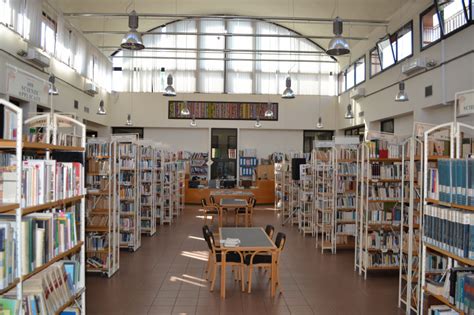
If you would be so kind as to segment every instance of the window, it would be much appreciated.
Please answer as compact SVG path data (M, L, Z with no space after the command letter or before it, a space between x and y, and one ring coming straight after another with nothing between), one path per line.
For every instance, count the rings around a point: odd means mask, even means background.
M452 0L450 1L437 1L438 3L440 21L442 21L441 26L442 32L444 36L467 24L468 17L467 0ZM466 5L463 3L465 1Z
M357 85L365 81L366 77L365 76L365 56L363 56L355 62L355 85Z
M381 132L392 133L393 135L394 131L394 119L389 119L381 121Z
M112 134L138 134L139 138L142 139L143 139L144 135L144 128L136 127L112 127Z
M365 130L365 126L359 126L350 128L344 130L344 135L347 136L359 136L359 140L362 141L364 140Z
M428 9L424 14L423 12L420 19L421 23L422 40L421 44L422 48L427 46L433 43L438 41L441 37L441 31L440 27L437 13L436 9L433 5L432 7Z
M412 24L410 21L410 23L406 25L395 34L397 34L396 45L397 48L396 51L397 52L396 57L397 62L399 62L409 57L413 54L413 39Z
M348 90L352 88L354 86L355 82L355 77L354 66L353 64L349 66L349 67L346 71L346 90Z
M304 145L303 152L306 153L311 153L313 149L313 146L314 140L332 140L334 133L333 131L321 131L305 130L304 133Z
M339 94L341 94L346 91L345 84L345 80L346 76L345 76L344 72L341 72L338 76L338 82L339 90Z
M56 37L56 33L57 29L56 22L49 16L44 12L42 12L41 33L41 47L48 53L53 54L55 53Z
M370 75L371 77L377 74L382 71L381 66L378 52L379 51L375 48L370 51Z
M395 64L395 56L391 42L389 36L387 36L379 42L378 41L377 47L381 66L382 70L384 70L391 66Z
M237 150L237 129L233 129L211 128L211 158L213 162L211 166L211 179L229 178L228 179L236 178L237 166L237 158L230 158L229 154L229 150Z

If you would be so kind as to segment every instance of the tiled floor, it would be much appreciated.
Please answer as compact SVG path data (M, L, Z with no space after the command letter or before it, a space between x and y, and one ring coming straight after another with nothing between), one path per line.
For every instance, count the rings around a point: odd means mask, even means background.
M87 277L87 314L93 315L122 314L250 314L359 314L363 315L382 314L403 314L397 309L398 273L369 275L366 281L353 271L353 251L340 252L336 255L322 254L314 248L314 239L309 237L303 238L297 231L296 227L287 226L281 227L274 211L255 211L254 220L256 225L274 224L277 230L287 233L287 243L282 256L281 275L281 293L273 299L270 298L268 277L261 271L255 271L253 290L251 294L240 292L238 283L231 280L229 271L227 285L227 299L221 300L219 296L219 281L217 281L215 291L210 293L204 273L207 255L206 245L201 234L202 221L196 208L187 208L184 215L179 218L178 222L170 226L160 226L158 235L152 238L142 237L142 247L135 253L121 252L119 272L110 279L91 275Z

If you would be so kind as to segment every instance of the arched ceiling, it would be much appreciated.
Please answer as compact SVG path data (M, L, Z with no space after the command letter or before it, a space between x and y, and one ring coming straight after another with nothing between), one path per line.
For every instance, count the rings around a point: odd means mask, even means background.
M126 0L49 0L48 2L54 7L65 13L66 17L75 27L84 32L92 32L86 35L90 41L98 47L108 46L119 47L123 34L98 34L93 32L123 31L128 30L127 16L117 17L104 16L100 14L121 13L126 13L134 8L139 13L175 15L186 14L200 15L217 14L249 16L298 17L323 18L333 18L338 15L344 19L383 21L388 21L401 6L413 0L335 0L240 0L236 1L222 0L138 0L134 1ZM297 21L278 21L277 23L306 36L316 35L321 36L332 36L332 23L309 23ZM385 27L381 25L373 25L354 23L349 26L347 22L344 26L344 36L367 38L368 34L376 27ZM166 23L170 22L176 18L141 17L139 31L144 32ZM328 45L329 39L322 39L316 38L312 40L324 48ZM92 16L84 16L80 13L96 13ZM350 44L355 45L360 41L351 39ZM103 52L109 54L114 50L108 49ZM70 13L78 13L78 16L71 16Z

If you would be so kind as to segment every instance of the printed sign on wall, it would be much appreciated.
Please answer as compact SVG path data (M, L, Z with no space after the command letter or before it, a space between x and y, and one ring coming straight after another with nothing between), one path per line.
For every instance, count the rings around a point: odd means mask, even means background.
M16 97L22 100L29 101L37 104L44 105L48 105L48 99L49 83L45 80L39 79L17 70L7 65L6 78L6 93L11 96Z
M456 97L455 100L457 108L457 117L460 117L469 115L474 114L474 90L470 90L468 91L467 91L456 93Z

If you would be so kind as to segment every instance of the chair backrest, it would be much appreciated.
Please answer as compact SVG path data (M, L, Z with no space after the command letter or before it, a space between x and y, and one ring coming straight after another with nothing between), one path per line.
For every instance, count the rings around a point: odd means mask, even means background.
M252 200L252 207L255 207L256 205L257 200L254 198Z
M212 253L215 253L215 248L216 248L214 235L213 235L212 231L209 230L208 233L209 242L210 246L209 244Z
M212 246L211 241L209 235L210 231L211 232L208 226L206 225L205 224L202 228L203 236L210 250L212 251Z
M275 244L280 251L282 251L285 245L286 241L286 234L279 232L276 237Z
M207 202L205 198L202 198L201 200L201 204L204 208L205 207L207 206Z
M211 205L215 205L216 204L214 196L211 195L209 198L210 202Z
M267 235L268 235L271 240L272 238L274 233L274 229L275 230L273 225L268 225L265 227L265 231Z

